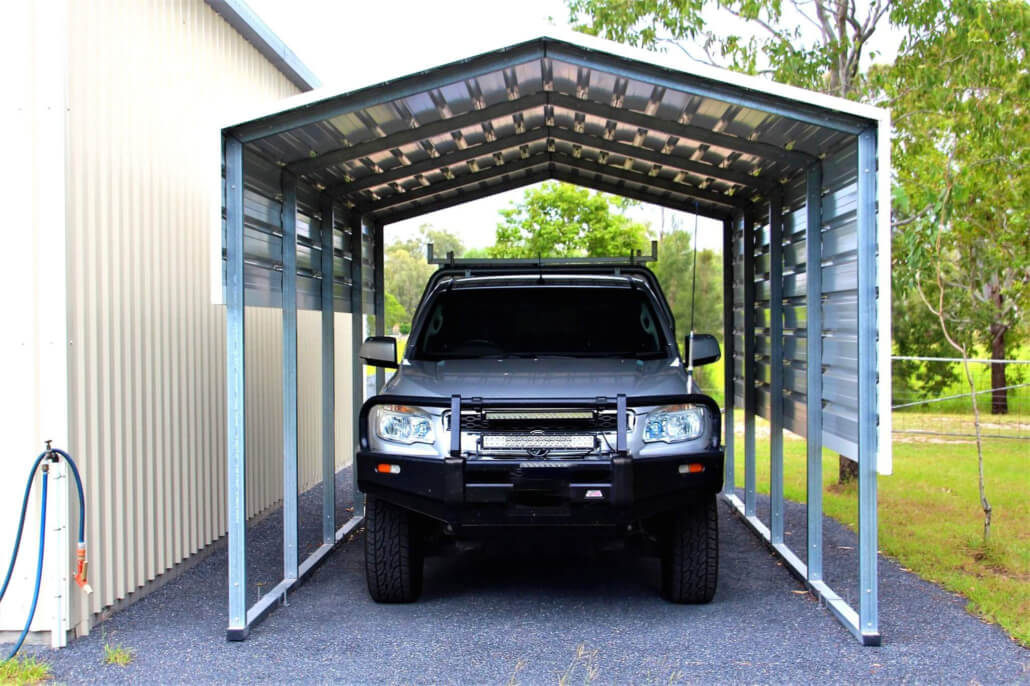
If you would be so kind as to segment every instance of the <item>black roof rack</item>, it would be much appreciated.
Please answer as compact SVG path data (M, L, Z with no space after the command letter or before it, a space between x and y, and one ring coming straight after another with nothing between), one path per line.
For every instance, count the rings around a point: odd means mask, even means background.
M636 265L640 265L657 261L658 241L651 240L651 255L644 255L640 249L624 257L586 257L512 258L455 258L453 251L449 251L444 258L435 257L433 243L427 244L427 260L429 264L451 267L466 267L493 268L515 266L527 267L551 265L570 266Z

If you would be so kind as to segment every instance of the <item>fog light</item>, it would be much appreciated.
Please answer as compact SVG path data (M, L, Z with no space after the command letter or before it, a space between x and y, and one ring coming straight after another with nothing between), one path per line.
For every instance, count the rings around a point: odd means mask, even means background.
M376 470L378 473L387 474L399 474L401 470L399 465L382 463L377 465Z
M703 472L705 468L703 464L697 463L689 463L687 464L681 464L678 468L679 474L690 474Z

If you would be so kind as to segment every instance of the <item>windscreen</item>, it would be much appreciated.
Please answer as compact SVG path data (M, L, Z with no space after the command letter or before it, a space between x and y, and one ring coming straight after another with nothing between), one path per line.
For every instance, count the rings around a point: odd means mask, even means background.
M424 322L413 354L416 359L438 359L507 356L633 357L646 358L665 357L665 340L649 299L644 292L628 288L538 286L519 288L489 288L446 291L437 296Z

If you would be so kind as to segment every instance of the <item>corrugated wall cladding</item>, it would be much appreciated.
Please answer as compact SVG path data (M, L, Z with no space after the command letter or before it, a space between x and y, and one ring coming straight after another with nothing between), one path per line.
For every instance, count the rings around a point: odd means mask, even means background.
M248 149L244 154L244 278L247 291L247 302L265 307L282 308L282 255L283 167ZM297 293L298 309L321 310L321 232L320 191L302 180L296 182L297 196L296 233ZM359 218L337 201L334 205L334 312L352 313L353 229ZM367 313L374 307L375 266L372 257L374 253L374 238L368 225L362 227L362 263L363 307ZM222 206L225 207L224 168L222 182ZM225 231L225 218L223 209L223 246ZM223 285L225 264L223 259Z
M212 178L219 128L227 113L295 94L296 88L201 0L149 2L107 0L70 3L68 163L68 302L71 451L79 459L87 486L90 564L94 611L118 601L225 532L225 309L210 303L210 232L217 177ZM248 509L253 515L281 499L281 323L279 311L249 308L247 313ZM300 477L303 488L319 481L320 342L317 313L304 313L300 320ZM338 364L337 407L346 421L338 422L338 459L350 451L348 364ZM338 338L342 355L349 356L349 317L340 316Z
M822 332L823 442L827 447L857 459L858 417L857 366L857 239L856 216L857 171L856 146L852 143L823 159L821 250L823 328ZM784 188L782 240L783 414L784 427L802 436L806 434L807 317L806 178L802 173ZM754 346L755 413L770 418L770 319L771 271L770 230L766 214L754 225L754 320L756 331ZM734 339L735 399L739 406L744 406L745 372L744 330L745 276L744 270L745 232L742 221L734 223Z

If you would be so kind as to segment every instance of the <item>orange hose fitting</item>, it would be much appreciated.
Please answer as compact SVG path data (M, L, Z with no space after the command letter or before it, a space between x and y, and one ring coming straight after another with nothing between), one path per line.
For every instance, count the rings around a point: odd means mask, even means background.
M87 584L87 572L86 549L85 544L79 544L77 551L77 570L74 579L80 588L86 588Z

